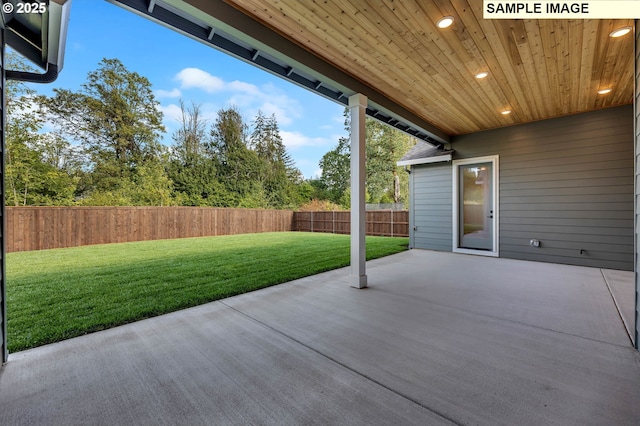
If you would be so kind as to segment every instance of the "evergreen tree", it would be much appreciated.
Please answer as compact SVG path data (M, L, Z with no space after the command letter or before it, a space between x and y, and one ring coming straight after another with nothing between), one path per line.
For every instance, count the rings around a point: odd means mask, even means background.
M267 207L264 195L264 188L261 184L262 166L263 165L256 152L248 148L247 137L248 127L245 123L237 107L233 106L226 109L219 110L216 120L211 129L211 139L208 145L208 150L211 156L215 159L218 172L218 177L225 189L227 197L225 204L230 207Z
M260 175L261 184L265 191L269 206L277 208L282 208L290 206L298 201L297 185L302 182L301 175L290 156L287 152L281 137L275 114L269 117L265 117L260 110L254 121L253 131L250 138L250 144L261 162Z

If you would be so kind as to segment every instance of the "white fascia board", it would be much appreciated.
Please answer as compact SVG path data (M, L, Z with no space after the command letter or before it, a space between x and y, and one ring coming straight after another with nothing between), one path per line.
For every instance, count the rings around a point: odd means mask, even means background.
M445 154L447 155L442 155L431 157L416 159L401 161L397 161L397 166L407 166L424 164L441 162L445 162L452 161L452 154Z
M56 65L59 73L63 69L67 34L72 0L54 0L49 3L49 7L48 38L48 53L47 62Z

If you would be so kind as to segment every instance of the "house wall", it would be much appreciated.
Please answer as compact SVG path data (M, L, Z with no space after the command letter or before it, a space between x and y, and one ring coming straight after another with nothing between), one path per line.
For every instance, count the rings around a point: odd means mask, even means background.
M410 247L446 251L452 251L452 205L453 201L452 190L452 172L450 163L434 163L430 165L413 166L410 181Z
M617 269L634 270L634 180L633 107L629 105L549 120L486 131L454 138L451 145L455 151L454 160L499 154L499 188L499 251L501 257ZM448 163L413 167L414 191L412 206L415 210L415 247L451 251L451 237L452 165ZM541 246L537 248L528 246L531 239L541 240ZM434 222L437 218L443 225L439 230ZM421 225L429 227L428 231L420 229ZM435 211L433 219L425 218Z

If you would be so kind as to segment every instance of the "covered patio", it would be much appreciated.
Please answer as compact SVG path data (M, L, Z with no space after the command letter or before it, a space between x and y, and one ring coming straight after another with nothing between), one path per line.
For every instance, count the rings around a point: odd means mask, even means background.
M633 347L624 323L632 330L634 273L421 250L413 250L368 263L369 281L367 290L350 289L347 269L341 269L213 303L11 355L0 373L0 424L439 424L598 424L635 425L640 423L640 355Z

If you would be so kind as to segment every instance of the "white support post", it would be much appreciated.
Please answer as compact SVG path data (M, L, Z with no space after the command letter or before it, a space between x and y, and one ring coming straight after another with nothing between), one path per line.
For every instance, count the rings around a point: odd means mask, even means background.
M365 118L367 103L367 97L359 93L349 97L349 101L351 136L351 151L350 155L351 169L351 286L357 288L367 288L365 233L366 229L365 222L366 217L365 206Z

